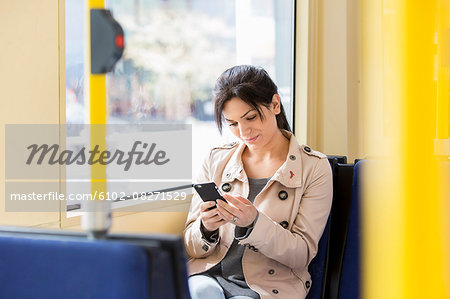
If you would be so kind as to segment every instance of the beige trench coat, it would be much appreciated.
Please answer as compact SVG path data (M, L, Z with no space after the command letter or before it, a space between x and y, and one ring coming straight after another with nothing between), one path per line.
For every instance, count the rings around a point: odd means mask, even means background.
M252 231L246 238L239 241L245 248L242 259L243 274L249 287L260 295L261 299L270 298L305 298L312 284L307 268L309 263L317 253L319 240L325 227L332 203L332 178L331 169L326 156L307 147L299 145L294 135L286 131L282 131L290 140L289 151L286 161L276 172L261 192L255 197L254 204L260 213ZM220 227L218 243L210 243L202 237L200 229L199 205L203 202L196 193L193 198L184 233L185 247L190 258L188 262L189 275L200 273L210 269L224 258L234 239L235 225L228 223ZM246 146L243 142L212 149L209 156L205 161L197 183L214 181L221 189L229 190L230 195L248 196L249 188L248 180L243 167L241 156Z

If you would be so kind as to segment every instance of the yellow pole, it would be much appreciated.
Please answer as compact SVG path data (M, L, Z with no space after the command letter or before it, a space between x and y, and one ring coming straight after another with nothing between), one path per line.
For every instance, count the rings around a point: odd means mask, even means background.
M438 68L438 107L437 111L438 115L437 120L437 134L436 138L443 140L448 139L450 135L449 133L450 125L449 87L450 47L450 40L449 1L447 0L439 0L437 20L437 32Z
M104 1L92 0L86 0L86 18L87 22L86 31L86 66L85 73L87 94L89 99L90 133L90 150L97 150L101 152L107 149L106 140L106 123L107 119L106 110L106 74L91 74L91 70L90 13L91 9L104 9ZM106 198L107 191L106 174L106 166L99 163L93 163L90 168L91 172L90 188L93 201L84 203L87 213L83 214L82 221L82 227L87 231L90 238L103 238L109 229L111 224L110 202L101 200ZM98 158L99 154L95 156Z
M402 173L406 180L402 187L405 200L406 224L406 267L405 271L407 283L405 289L406 298L445 298L443 279L443 249L441 219L439 207L437 165L434 153L434 141L436 137L437 109L437 103L436 60L437 56L436 37L436 18L438 14L438 0L427 1L405 1L404 6L406 10L406 42L405 49L406 68L399 70L405 76L405 95L402 99L402 116L404 126L401 138L402 142ZM425 276L417 275L422 272Z
M99 151L102 151L106 149L106 132L105 125L107 121L107 117L106 113L107 109L106 102L106 74L91 74L90 57L90 51L91 47L90 42L90 9L104 9L104 0L87 0L87 18L88 22L87 31L87 39L88 47L86 65L89 76L88 85L90 109L90 122L91 126L90 133L91 151L94 145L99 145ZM102 192L106 193L106 166L98 163L91 165L91 193L99 195Z
M448 138L448 113L449 81L448 68L438 64L449 53L445 44L449 15L448 1L438 0L421 1L415 0L368 0L362 2L362 98L366 123L365 128L367 138L365 148L368 155L376 158L365 170L363 205L363 298L449 298L448 287L448 240L450 212L448 208L448 193L441 192L440 182L450 182L449 171L438 171L438 163L446 159L448 168L448 156L435 157L435 138Z
M448 0L438 0L437 30L437 39L438 61L437 65L438 73L437 81L438 87L437 110L437 125L435 145L435 154L439 160L438 172L439 198L440 198L439 207L441 211L441 225L444 229L441 232L444 245L443 249L444 281L446 285L446 296L450 299L450 182L450 162L449 158L450 152L450 77L449 73L450 63L450 4Z

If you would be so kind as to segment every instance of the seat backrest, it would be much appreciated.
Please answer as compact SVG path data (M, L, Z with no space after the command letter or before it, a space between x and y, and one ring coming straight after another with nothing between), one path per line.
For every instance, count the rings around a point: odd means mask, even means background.
M141 298L162 299L173 298L186 299L190 298L187 282L187 272L184 248L180 237L171 235L149 235L109 234L105 240L88 241L84 233L55 230L46 230L30 228L0 227L0 287L0 298ZM35 277L31 283L27 282L28 288L21 288L23 283L21 274L23 270L27 273L48 273L49 275Z
M352 198L353 166L352 164L346 164L336 163L334 171L334 199L332 209L330 215L330 226L329 239L327 251L327 274L325 280L324 298L337 299L339 291L339 284L341 273L345 244L347 235L348 223L350 215L350 207Z
M70 238L48 239L44 238L0 236L0 298L150 298L149 289L149 259L145 250L135 245L118 242L77 240Z
M332 164L333 166L333 163L347 164L347 158L346 156L332 155L327 155L327 157L331 165ZM335 160L335 162L331 161L334 160Z
M158 296L152 298L166 298L189 299L190 295L187 280L187 266L186 262L187 258L183 243L179 236L171 235L159 235L155 234L149 235L117 234L110 234L107 239L129 242L143 246L149 252L152 257L152 281L151 286L158 286L155 288L152 287L152 292L157 292Z
M333 209L335 209L335 200L337 196L336 194L338 179L337 174L337 165L340 163L346 163L347 159L345 156L327 156L332 170L333 176L333 199L332 210L328 218L327 223L318 245L318 251L316 255L308 266L308 270L311 275L312 284L307 296L307 299L317 299L324 298L326 288L325 284L328 271L328 254L330 226L330 222Z
M328 237L329 235L329 227L330 217L329 217L325 228L321 238L318 245L318 251L316 255L310 263L308 267L308 270L311 275L312 284L306 298L309 299L318 299L322 298L324 278L326 275L327 270L326 267Z
M360 298L360 238L361 234L360 227L360 211L361 183L361 174L363 166L369 161L365 160L361 160L355 164L354 173L352 199L350 210L347 235L343 259L341 275L339 287L339 299L355 299Z

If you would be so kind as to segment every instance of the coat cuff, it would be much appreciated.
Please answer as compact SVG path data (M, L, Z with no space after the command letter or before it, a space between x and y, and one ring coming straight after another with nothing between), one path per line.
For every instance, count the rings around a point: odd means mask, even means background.
M200 251L204 253L200 255L209 255L214 248L215 248L219 241L220 237L218 236L215 242L211 242L207 239L205 238L201 229L201 220L199 217L193 224L191 228L195 234L198 239L196 240L200 240L200 241L196 247L198 246L202 249Z
M278 224L271 219L263 213L260 212L258 215L259 216L255 222L253 227L250 233L242 238L239 239L239 245L250 245L253 247L259 247L259 248L264 246L267 239L267 235L273 235L278 227Z
M258 219L259 215L259 210L253 223L248 227L240 227L236 226L235 229L235 239L240 240L247 238L253 230L254 227Z
M200 231L202 236L202 240L203 240L209 243L210 244L214 244L218 242L219 235L219 231L217 230L214 231L213 234L208 237L206 236L205 229L201 221L200 222Z

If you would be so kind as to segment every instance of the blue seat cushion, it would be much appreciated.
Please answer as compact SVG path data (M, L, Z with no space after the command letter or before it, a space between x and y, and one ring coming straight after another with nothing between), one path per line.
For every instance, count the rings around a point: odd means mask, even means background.
M145 250L135 245L116 242L61 239L56 240L27 237L8 237L0 236L0 298L124 298L149 298L149 260Z

